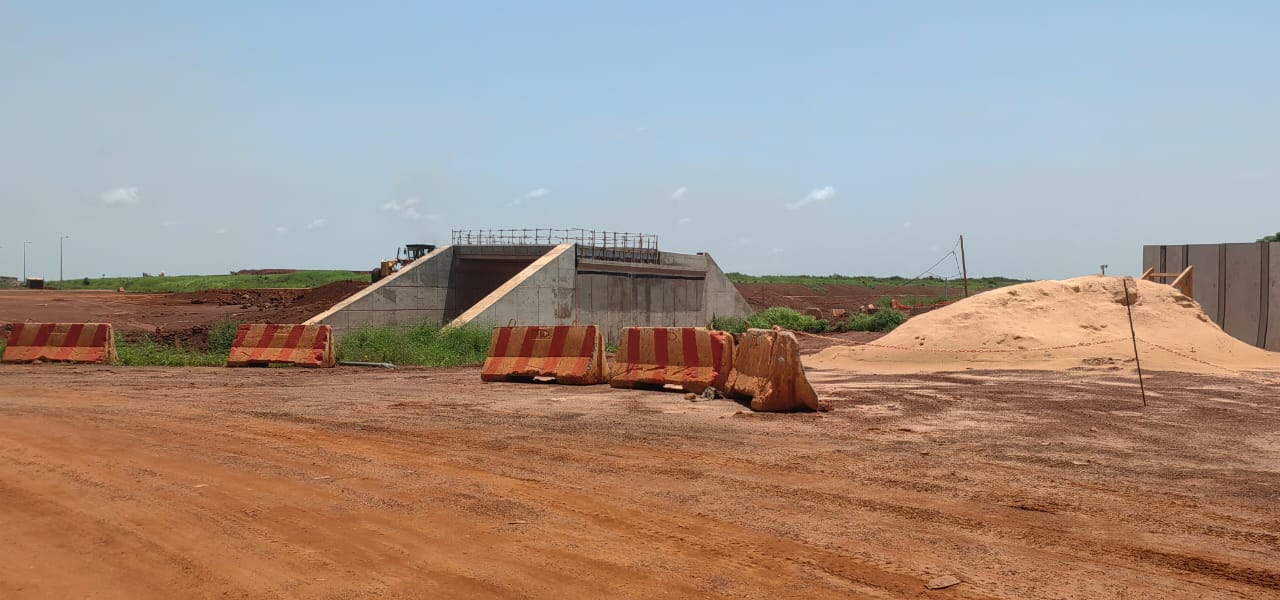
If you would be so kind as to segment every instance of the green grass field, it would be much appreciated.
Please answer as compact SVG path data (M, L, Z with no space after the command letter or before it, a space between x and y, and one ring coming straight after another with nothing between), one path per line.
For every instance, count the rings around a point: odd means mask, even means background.
M819 291L834 286L858 286L872 288L894 287L908 285L912 286L941 287L946 286L957 287L961 284L959 279L946 280L935 278L923 278L913 280L898 276L887 277L831 275L827 276L795 275L771 275L757 276L732 272L726 274L734 284L779 284L802 285ZM969 278L969 290L976 291L996 288L1027 282L1023 280L1000 277Z
M71 280L50 282L51 287L64 290L115 290L122 287L129 292L194 292L207 290L269 288L313 288L335 282L348 280L369 282L369 274L338 270L310 270L284 274L262 275L195 275L135 277L112 277L84 280Z
M472 324L459 327L442 328L437 326L427 325L406 328L393 326L373 327L348 332L338 339L336 349L338 361L387 362L398 365L434 366L438 367L479 365L483 363L489 350L492 328L485 326Z

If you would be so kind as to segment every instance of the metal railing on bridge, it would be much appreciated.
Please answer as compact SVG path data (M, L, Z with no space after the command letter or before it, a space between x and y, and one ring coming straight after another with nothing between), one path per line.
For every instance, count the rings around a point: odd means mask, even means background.
M556 245L566 243L576 244L577 258L599 260L656 264L660 262L657 236L652 234L574 229L534 228L530 229L496 229L452 230L452 241L453 245Z

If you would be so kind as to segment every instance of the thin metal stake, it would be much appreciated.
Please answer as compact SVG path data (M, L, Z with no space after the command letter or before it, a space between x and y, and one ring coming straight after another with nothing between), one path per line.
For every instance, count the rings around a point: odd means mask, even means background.
M1134 328L1131 305L1128 292L1127 283L1127 278L1122 278L1122 283L1124 288L1126 309L1127 309L1133 344L1135 360L1138 374L1143 405L1147 407L1147 400L1145 394L1145 389L1136 340L1136 333Z

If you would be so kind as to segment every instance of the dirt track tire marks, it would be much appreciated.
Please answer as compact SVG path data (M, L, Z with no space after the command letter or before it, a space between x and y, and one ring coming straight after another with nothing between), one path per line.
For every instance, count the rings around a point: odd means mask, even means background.
M481 384L474 369L310 374L306 372L80 368L5 370L0 397L0 457L0 518L19 523L32 511L46 515L21 532L37 542L66 539L115 540L131 550L85 562L37 543L35 553L57 568L101 576L123 597L161 597L177 589L189 596L564 596L912 597L1105 598L1124 596L1253 598L1279 595L1270 563L1280 531L1271 509L1280 476L1264 467L1280 458L1280 425L1256 418L1258 408L1279 406L1269 390L1208 378L1164 377L1153 386L1163 404L1137 416L1109 396L1095 397L1075 374L1063 381L1040 375L969 374L936 380L919 376L851 381L869 390L828 415L750 416L730 402L688 404L675 394ZM13 554L19 546L0 548L0 597L18 587L76 595L83 580L68 577L61 588L8 566L33 557ZM924 591L924 581L954 573L965 583L942 593ZM1208 390L1226 386L1232 402L1206 407ZM1257 440L1250 454L1231 454L1229 440Z

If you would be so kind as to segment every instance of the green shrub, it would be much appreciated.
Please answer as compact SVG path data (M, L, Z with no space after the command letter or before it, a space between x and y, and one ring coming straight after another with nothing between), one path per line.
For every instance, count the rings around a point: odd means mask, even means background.
M837 329L843 331L860 331L883 332L891 331L906 321L907 315L898 310L889 308L880 310L874 313L866 313L854 314L845 322L838 324Z
M830 326L829 322L800 312L794 309L786 307L771 307L746 319L747 325L751 328L769 329L776 325L790 330L817 333L828 331Z
M745 332L748 327L747 323L747 319L739 317L716 317L712 319L711 329L720 331L724 331L736 335Z
M717 317L712 320L711 329L737 334L741 334L750 328L767 329L777 326L790 330L817 333L832 331L832 323L826 320L803 314L794 309L786 307L772 307L746 318L736 317Z

